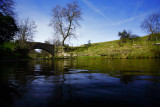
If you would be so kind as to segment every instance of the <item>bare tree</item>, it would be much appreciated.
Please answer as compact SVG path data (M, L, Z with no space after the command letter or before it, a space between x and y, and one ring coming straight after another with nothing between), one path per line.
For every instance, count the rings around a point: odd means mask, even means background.
M47 38L49 39L44 42L50 44L57 46L62 46L61 41L60 42L59 38Z
M148 38L152 39L152 35L155 34L156 34L160 33L160 13L156 13L151 15L143 21L141 25L141 28L145 30L150 34L152 34L147 38L150 39Z
M26 19L22 20L19 22L18 23L19 30L16 35L15 39L17 40L21 43L25 43L27 41L33 41L34 34L38 31L36 30L37 26L34 21L30 21L27 17Z
M78 22L81 18L81 10L79 6L76 2L72 2L74 3L68 3L66 7L61 7L63 6L57 5L52 10L52 18L50 24L54 29L55 30L55 34L62 39L62 46L64 46L64 43L67 38L77 37L75 36L77 36L75 32L77 27L80 26Z

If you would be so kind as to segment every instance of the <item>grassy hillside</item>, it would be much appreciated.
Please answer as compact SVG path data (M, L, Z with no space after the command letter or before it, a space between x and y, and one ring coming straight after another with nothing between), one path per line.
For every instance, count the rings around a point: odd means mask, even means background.
M92 57L97 58L156 58L160 57L160 45L158 46L154 44L159 43L160 43L160 40L157 41L156 42L154 36L153 39L151 41L147 41L148 36L138 38L136 41L131 40L127 40L127 43L120 43L120 40L111 41L107 42L97 43L85 45L83 45L79 47L74 47L74 51L70 52L71 53L76 54L80 57L85 58Z

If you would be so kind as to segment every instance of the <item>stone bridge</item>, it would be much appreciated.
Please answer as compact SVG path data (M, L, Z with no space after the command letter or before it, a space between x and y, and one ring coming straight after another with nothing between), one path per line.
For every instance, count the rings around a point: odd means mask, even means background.
M55 47L55 45L47 44L48 43L34 42L27 42L28 46L29 44L30 50L35 49L42 49L48 52L53 56L51 57L54 57Z

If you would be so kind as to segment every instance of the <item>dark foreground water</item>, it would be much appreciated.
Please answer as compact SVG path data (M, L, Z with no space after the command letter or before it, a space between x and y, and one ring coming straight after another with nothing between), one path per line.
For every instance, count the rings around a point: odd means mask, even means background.
M125 59L117 60L95 59L80 59L78 60L57 60L53 61L47 60L18 61L0 61L0 107L9 107L7 106L16 107L57 107L61 106L68 107L106 107L114 107L112 106L121 107L160 107L160 60L150 59Z

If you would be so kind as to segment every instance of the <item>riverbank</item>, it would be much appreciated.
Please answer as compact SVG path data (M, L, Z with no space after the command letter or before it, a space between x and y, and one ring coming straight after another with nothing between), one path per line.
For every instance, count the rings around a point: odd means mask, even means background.
M147 40L148 36L143 36L145 37L140 37L136 40L135 41L131 40L127 40L127 42L125 43L120 43L120 40L111 41L107 42L96 43L83 45L78 47L74 47L71 49L75 51L69 52L71 54L76 54L77 56L77 58L100 58L117 59L121 59L138 58L159 58L160 56L160 45L155 45L159 43L160 43L160 40L156 41L154 40L154 36L152 40L148 41Z
M75 47L70 47L63 49L65 48L58 47L57 50L59 50L55 52L54 59L62 59L81 58L97 58L116 59L122 59L149 58L160 58L160 38L157 39L157 37L159 37L160 37L160 33L158 36L156 35L155 37L153 35L151 41L147 41L148 36L140 37L135 40L127 40L126 43L121 43L121 41L119 40L112 41L106 42L97 43L87 44L81 46ZM0 45L0 60L4 60L26 59L52 59L52 56L48 53L42 50L41 52L37 52L34 50L30 51L29 54L27 53L25 49L23 49L19 48L18 44L10 42L7 42L2 45ZM155 38L156 37L156 41Z

